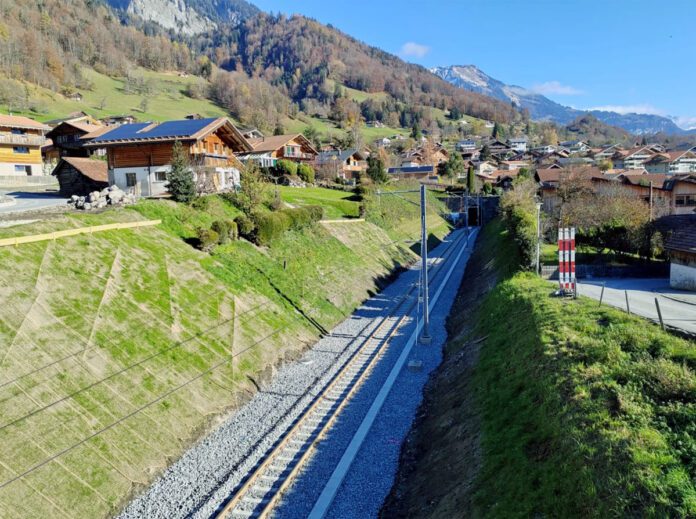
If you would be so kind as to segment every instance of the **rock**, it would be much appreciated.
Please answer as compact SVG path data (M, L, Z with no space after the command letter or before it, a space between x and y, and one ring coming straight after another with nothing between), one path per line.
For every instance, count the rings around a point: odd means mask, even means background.
M86 210L91 210L92 208L92 204L88 202L87 202L83 204L83 209Z
M74 203L78 201L77 200L80 198L76 195L72 195L71 197L71 201Z

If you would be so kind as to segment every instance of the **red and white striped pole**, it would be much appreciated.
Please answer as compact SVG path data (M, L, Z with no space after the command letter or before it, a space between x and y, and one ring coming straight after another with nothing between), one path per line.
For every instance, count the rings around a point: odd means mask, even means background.
M558 243L559 270L559 287L562 291L564 287L564 243L563 228L559 228Z
M570 259L569 257L570 265L570 289L575 293L576 286L575 261L575 228L571 227L569 230L570 232L569 240L570 238Z

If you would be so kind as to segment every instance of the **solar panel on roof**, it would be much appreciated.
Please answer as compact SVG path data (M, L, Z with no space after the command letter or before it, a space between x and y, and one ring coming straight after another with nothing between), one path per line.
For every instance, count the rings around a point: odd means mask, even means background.
M146 131L141 131L152 123L133 123L120 126L102 136L96 138L91 142L104 142L137 139L148 139L152 138L177 137L181 138L191 136L215 121L217 119L211 118L206 119L182 120L163 122Z
M131 124L127 124L117 127L103 135L95 138L92 142L103 142L117 140L138 138L138 131L146 127L150 123L133 123Z
M141 137L153 138L162 137L180 137L189 136L196 133L216 120L213 117L208 119L198 119L188 120L168 121L160 124L149 131L140 134Z

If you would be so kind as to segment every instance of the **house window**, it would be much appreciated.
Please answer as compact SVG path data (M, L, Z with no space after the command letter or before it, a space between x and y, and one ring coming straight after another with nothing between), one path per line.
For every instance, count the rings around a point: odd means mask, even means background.
M285 149L285 156L293 157L298 155L298 147L296 146L286 146Z
M126 186L129 187L135 187L137 182L136 173L126 173Z
M31 166L27 165L14 165L14 170L16 174L24 174L29 176L33 175L32 174Z
M165 171L156 171L155 174L155 181L159 182L163 182L167 181L167 172Z
M26 146L14 146L13 149L14 153L19 154L29 154L29 148Z
M23 135L26 133L25 130L16 128L13 128L11 131L12 134L17 135Z
M692 207L696 206L696 195L676 195L675 205L679 207Z

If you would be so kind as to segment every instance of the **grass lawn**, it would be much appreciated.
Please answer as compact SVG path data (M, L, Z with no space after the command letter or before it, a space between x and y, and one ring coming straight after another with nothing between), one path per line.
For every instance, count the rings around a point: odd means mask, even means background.
M359 203L353 200L352 201L353 193L345 191L315 187L299 188L284 186L278 186L282 200L295 206L319 205L324 208L326 219L357 218L359 213Z
M499 517L693 517L696 513L696 351L692 342L672 336L651 323L584 298L573 300L552 298L550 284L530 274L518 274L498 286L485 299L479 311L473 338L487 337L482 346L479 363L475 369L476 399L481 412L483 464L475 487L474 516Z
M586 265L597 264L616 266L624 266L640 264L644 264L645 260L634 254L616 254L606 249L603 251L598 251L594 248L586 245L576 245L576 264ZM558 244L542 243L540 250L540 257L542 265L550 265L554 266L558 265Z
M140 106L144 96L136 94L127 94L124 90L124 78L112 78L90 69L84 69L84 74L94 85L92 90L79 90L84 97L81 102L70 100L59 94L27 83L30 97L37 100L42 107L40 111L23 111L13 108L13 113L30 117L40 121L44 121L59 118L76 111L84 111L98 118L111 115L132 114L141 120L161 121L171 119L179 119L190 113L198 113L206 117L216 117L228 115L226 111L208 100L200 100L187 97L183 92L187 85L202 79L192 76L180 77L176 74L155 72L139 68L135 73L148 80L151 84L153 93L148 96L147 107L143 112ZM9 107L0 105L0 109L5 110ZM105 105L101 109L102 99Z

